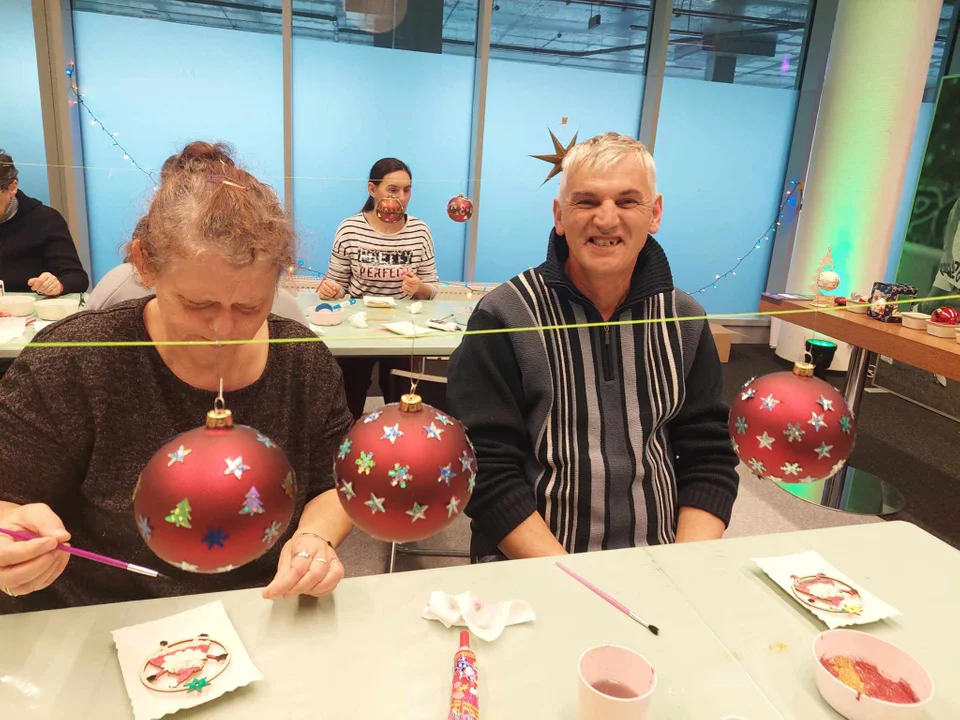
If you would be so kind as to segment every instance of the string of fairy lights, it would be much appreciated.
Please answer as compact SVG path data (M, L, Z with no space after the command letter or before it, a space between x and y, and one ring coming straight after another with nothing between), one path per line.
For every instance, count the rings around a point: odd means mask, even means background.
M732 267L722 274L716 274L714 280L706 284L690 294L695 295L700 294L711 288L718 289L718 283L725 278L737 275L737 270L747 259L751 255L763 247L763 243L769 241L775 233L784 218L784 210L791 199L802 191L803 182L791 181L791 186L787 191L777 210L776 217L760 237L743 256L737 258L736 262Z
M72 60L67 67L65 73L69 79L69 86L74 98L69 101L71 105L76 105L83 109L89 116L91 125L99 128L109 139L112 145L120 150L124 160L130 162L138 170L149 178L153 187L157 186L156 180L151 172L145 169L136 161L125 147L118 141L119 132L109 130L94 113L86 102L75 80L76 65Z
M718 289L720 281L737 275L737 271L750 256L764 247L764 243L771 240L784 217L784 210L792 198L802 190L803 182L791 181L791 186L786 192L777 210L775 218L759 239L754 242L746 253L736 258L736 262L725 272L716 274L713 280L689 294L694 295L702 294L710 289ZM72 60L64 71L69 79L69 86L74 98L68 102L79 107L89 116L90 125L99 128L109 140L112 146L119 150L124 160L147 177L155 189L158 184L153 172L140 165L118 139L119 132L109 130L96 115L85 100L75 80L76 72L75 64ZM444 287L463 287L470 293L488 291L489 285L476 283L443 281L438 283ZM322 279L326 274L311 267L300 259L297 268L290 268L291 274L296 270L314 275Z

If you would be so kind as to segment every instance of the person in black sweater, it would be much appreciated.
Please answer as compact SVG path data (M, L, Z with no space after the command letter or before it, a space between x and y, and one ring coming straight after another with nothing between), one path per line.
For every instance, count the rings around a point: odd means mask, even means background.
M654 160L636 139L608 133L579 144L565 157L546 262L499 286L480 301L468 324L469 333L450 360L447 390L448 409L464 423L476 451L475 488L465 512L472 520L471 556L476 560L532 557L722 537L738 491L737 460L726 428L729 411L722 398L722 369L702 306L675 287L664 251L650 235L659 229L663 198L656 192ZM540 331L497 333L499 329L548 326Z
M66 221L58 211L23 193L18 186L18 173L11 157L0 149L0 276L6 291L23 292L31 291L51 297L85 291L89 285L89 278L80 261Z

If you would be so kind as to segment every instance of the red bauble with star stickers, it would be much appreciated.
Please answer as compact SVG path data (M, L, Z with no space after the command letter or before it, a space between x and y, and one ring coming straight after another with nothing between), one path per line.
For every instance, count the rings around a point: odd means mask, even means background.
M473 204L471 200L461 194L449 200L447 207L448 216L453 220L461 223L466 222L473 216Z
M403 218L405 214L405 209L402 203L399 199L392 197L388 197L379 201L376 206L375 211L378 218L383 222L389 224L395 224L400 222Z
M289 526L295 508L296 488L294 472L284 452L271 440L252 428L234 424L229 410L217 409L208 413L205 425L177 436L163 445L150 460L140 476L134 495L135 520L141 535L148 546L161 559L185 571L201 573L226 572L251 562L269 551Z
M854 447L855 429L854 419L841 393L827 383L813 376L813 365L796 362L793 372L779 372L748 381L739 392L731 406L729 430L737 456L759 477L777 482L794 483L809 483L827 478L841 469Z
M461 422L423 403L418 395L403 395L400 403L391 404L361 418L345 436L335 459L336 484L341 504L357 526L373 537L390 542L409 542L423 539L442 531L462 513L473 491L476 475L476 457Z

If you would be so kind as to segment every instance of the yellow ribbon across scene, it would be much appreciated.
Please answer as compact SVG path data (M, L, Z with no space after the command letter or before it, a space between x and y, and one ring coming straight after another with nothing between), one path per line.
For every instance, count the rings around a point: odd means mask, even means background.
M457 333L463 336L491 335L505 333L557 331L600 327L695 321L719 321L740 318L779 317L804 314L831 313L857 308L869 308L873 303L849 304L845 306L819 307L761 312L755 312L617 321L605 321L589 323L468 330ZM112 341L90 342L75 341L63 342L30 342L26 347L37 348L124 348L165 346L169 347L242 345L251 344L279 344L323 342L329 345L336 345L338 340L345 342L353 342L357 340L377 340L385 337L381 330L365 334L354 334L344 338L328 337L294 338L278 338L214 341ZM885 305L915 304L932 301L945 302L960 299L960 294L889 301ZM444 331L437 330L408 338L412 342L427 337L448 334ZM22 345L12 341L0 346Z

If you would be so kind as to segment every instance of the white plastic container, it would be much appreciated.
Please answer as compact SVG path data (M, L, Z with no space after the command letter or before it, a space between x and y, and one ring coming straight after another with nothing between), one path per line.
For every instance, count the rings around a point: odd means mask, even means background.
M35 302L35 310L37 315L41 320L54 321L60 320L72 314L76 313L79 309L79 300L67 298L55 298L49 299L39 300Z
M28 316L33 313L35 305L35 298L24 295L5 295L0 298L0 312L4 312L14 316Z
M905 328L922 331L926 329L926 322L931 319L931 314L911 311L901 313L902 323Z
M926 320L926 330L928 334L938 337L945 338L954 337L958 325L948 325L935 322L931 320Z

